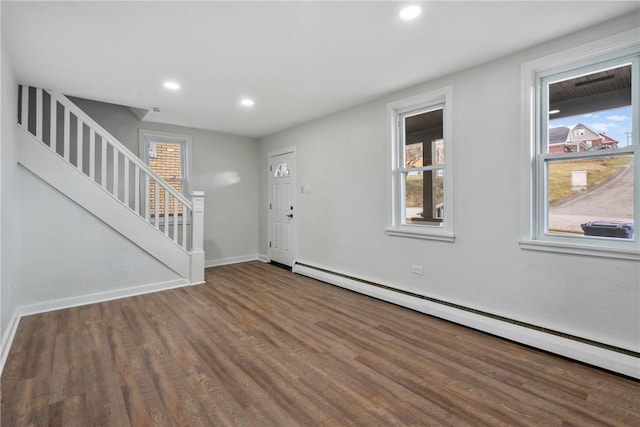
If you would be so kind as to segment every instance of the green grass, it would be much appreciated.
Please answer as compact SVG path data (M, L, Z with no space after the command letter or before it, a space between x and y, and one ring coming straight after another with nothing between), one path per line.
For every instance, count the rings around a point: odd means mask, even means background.
M632 156L619 156L615 157L595 158L578 160L558 161L549 163L549 180L548 184L549 198L549 204L569 197L576 192L572 187L571 180L571 173L575 170L583 170L587 172L587 189L604 181L610 178L631 161Z
M578 160L557 161L549 163L549 204L569 197L575 193L571 183L571 173L575 170L583 170L587 171L587 189L608 179L618 172L632 160L632 156L618 156L614 157L596 158ZM407 179L406 188L406 207L423 207L423 176L410 175ZM435 199L436 203L441 203L443 199L442 188L441 183L442 177L436 176L436 195Z

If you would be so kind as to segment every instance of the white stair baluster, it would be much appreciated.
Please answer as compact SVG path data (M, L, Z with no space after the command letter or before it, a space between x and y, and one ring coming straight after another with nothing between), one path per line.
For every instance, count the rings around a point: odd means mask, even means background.
M145 188L144 195L145 199L144 200L144 216L146 221L150 223L150 184L149 175L145 173L145 184L144 190Z
M84 144L83 137L83 123L81 119L77 116L77 137L76 146L77 144L76 151L76 162L77 162L76 166L82 173L83 169L83 142Z
M119 159L117 147L112 145L113 151L113 171L112 184L113 182L112 194L119 200L119 192L118 194L119 186L119 178L118 174L119 170Z
M105 137L101 135L101 181L100 183L103 188L107 189L106 181L107 173L107 142Z
M29 87L22 84L22 91L21 95L22 99L21 106L21 124L24 128L28 130L29 118Z
M183 203L182 224L182 245L181 245L186 251L187 249L187 228L188 212L187 208Z
M95 138L96 134L93 128L90 128L89 151L89 176L91 180L95 182L95 165L96 161L95 146Z
M129 159L126 157L124 157L124 168L123 183L124 187L123 194L123 202L124 202L126 206L130 208L129 191L129 187L130 183L129 176L130 171L128 170L130 169L129 164Z
M63 150L63 156L66 161L69 161L70 131L70 111L65 105L64 112L64 127Z
M57 146L57 100L53 97L51 97L50 114L50 147L55 153Z
M38 140L43 141L43 90L40 88L36 88L36 107L35 111L36 125L36 136Z
M173 238L174 242L178 243L178 210L177 208L179 203L177 198L173 197L173 225L174 223Z
M154 189L155 187L154 195L155 209L154 216L155 220L154 220L156 229L159 229L159 218L160 220L159 211L159 186L157 181L154 181Z
M140 215L140 170L138 166L134 164L134 210L136 214Z
M169 218L169 191L168 193L166 186L164 189L164 202L165 206L164 211L164 234L168 236L169 236L169 227L170 223Z

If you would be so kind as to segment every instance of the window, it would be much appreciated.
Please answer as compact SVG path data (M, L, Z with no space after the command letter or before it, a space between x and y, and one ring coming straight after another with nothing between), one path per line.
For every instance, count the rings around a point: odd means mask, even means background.
M188 155L190 143L190 137L186 136L146 130L140 130L140 147L141 157L149 167L179 193L186 195L188 191ZM155 215L156 203L155 184L151 182L148 188L150 216ZM158 215L164 215L165 203L158 203ZM173 206L174 200L171 196L169 200L169 215L173 215ZM160 188L158 196L160 201L165 200L164 189ZM177 215L182 216L182 206L180 203L177 208Z
M389 104L388 109L391 125L392 159L392 197L391 225L386 231L391 235L453 241L451 169L452 160L451 139L451 87L442 90L413 97Z
M279 164L276 168L274 172L274 177L278 178L283 177L288 177L292 174L291 173L289 166L287 162L284 162Z
M525 120L531 127L528 133L531 137L530 178L530 203L525 204L529 214L529 226L521 244L522 248L634 259L640 258L638 201L639 175L637 170L638 156L638 125L640 121L640 50L636 35L635 47L619 35L621 41L608 48L588 49L583 53L576 51L575 56L579 61L571 62L572 53L567 53L565 58L540 66L534 62L523 66L525 86L531 85L532 99L524 99L531 108L531 117Z

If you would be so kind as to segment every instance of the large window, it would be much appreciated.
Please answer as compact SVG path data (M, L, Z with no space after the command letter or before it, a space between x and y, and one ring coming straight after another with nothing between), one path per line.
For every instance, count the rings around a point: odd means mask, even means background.
M595 255L637 258L639 245L638 194L639 183L638 162L638 147L640 60L638 49L629 47L573 62L565 61L560 65L534 71L535 86L532 141L533 150L531 177L532 191L530 240L545 244L557 251L578 252Z
M389 109L392 131L392 225L388 230L389 234L445 240L453 240L451 205L451 156L450 97L451 89L447 88L441 91L421 95L389 104Z
M163 179L180 194L186 195L188 190L188 144L190 140L188 136L152 131L140 130L140 149L143 159L156 174ZM159 194L155 194L155 185L151 183L148 190L149 198L150 214L154 216L156 207L156 196L161 201L165 200L165 189L159 188ZM158 203L158 215L164 215L165 203ZM169 198L169 215L172 215L174 199ZM177 215L182 216L182 205L180 204L177 210Z

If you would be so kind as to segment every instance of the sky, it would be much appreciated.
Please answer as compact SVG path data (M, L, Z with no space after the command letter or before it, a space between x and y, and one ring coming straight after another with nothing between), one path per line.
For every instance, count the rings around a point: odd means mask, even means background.
M631 116L631 106L626 107L566 117L549 121L549 127L565 126L571 129L580 122L595 131L599 132L603 132L610 137L619 141L619 148L630 144L630 134L632 125Z

